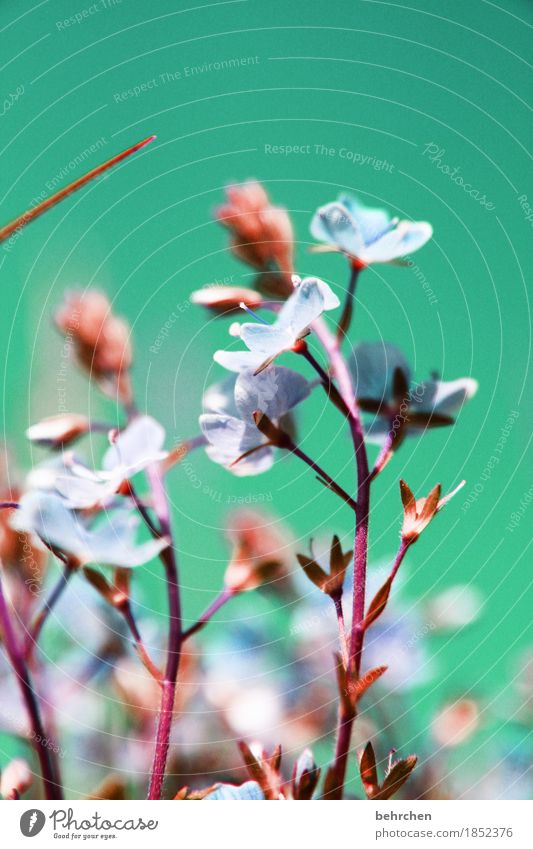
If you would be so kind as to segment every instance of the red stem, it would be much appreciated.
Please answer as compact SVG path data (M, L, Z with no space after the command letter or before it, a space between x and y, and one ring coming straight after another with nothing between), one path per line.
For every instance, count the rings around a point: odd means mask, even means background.
M215 614L232 598L237 594L237 591L229 588L224 588L221 592L207 608L195 624L183 632L182 637L182 642L183 642L204 627Z
M0 577L0 619L6 652L16 676L27 712L32 733L32 740L40 765L45 795L48 800L59 800L63 798L62 793L59 772L52 756L49 737L47 737L42 720L38 698L13 628L9 611L3 592Z
M49 597L45 600L43 608L36 616L26 635L24 654L26 660L30 659L34 648L37 644L43 627L50 613L60 598L75 570L67 563L65 563L63 570Z
M313 329L322 343L328 355L333 376L336 378L340 394L347 408L349 425L353 443L357 470L357 504L354 549L354 581L352 605L352 621L350 641L350 666L348 673L355 681L360 673L364 635L362 625L365 613L365 606L370 490L370 476L363 430L350 374L339 346L339 339L333 336L323 321L319 319L313 323ZM355 710L346 715L341 704L339 708L336 750L334 763L332 768L336 790L334 798L342 798L353 723L355 716ZM355 286L356 275L352 269L351 283Z
M177 563L172 543L160 554L165 570L169 615L169 630L166 666L162 683L162 696L158 722L153 762L151 772L148 796L150 800L161 799L172 725L173 712L182 641L181 605L180 600ZM154 467L148 471L152 487L154 510L159 520L161 534L172 538L168 502L163 479L159 467Z

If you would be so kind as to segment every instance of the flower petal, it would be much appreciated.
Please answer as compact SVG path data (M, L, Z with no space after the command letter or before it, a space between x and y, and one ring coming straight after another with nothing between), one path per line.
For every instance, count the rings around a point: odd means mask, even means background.
M349 366L354 379L356 397L360 398L371 399L380 403L388 403L393 401L394 395L394 377L397 370L401 371L408 386L411 378L411 372L410 367L405 357L399 348L387 342L376 342L374 343L363 343L357 346L350 357Z
M478 387L477 381L471 378L460 378L452 381L427 381L419 384L414 394L413 402L418 405L418 409L424 412L436 412L446 415L451 415L461 408L465 402L475 395Z
M317 210L311 222L310 229L311 234L316 240L337 246L344 252L355 257L360 256L364 247L364 241L359 227L347 208L339 202L332 202L321 207Z
M276 366L271 366L256 376L250 371L241 373L235 384L235 402L241 416L245 422L251 421L253 412L259 410L267 415L271 420L276 421L308 396L310 392L309 383L302 375L288 368Z
M340 194L337 201L347 209L359 227L364 241L365 245L375 240L379 235L387 230L391 219L390 213L386 209L367 207L355 197L345 194Z
M139 470L166 457L168 453L161 450L165 439L165 430L156 420L149 416L138 416L119 434L114 443L107 451L104 457L103 466L105 470L110 471L118 467Z
M247 346L254 354L261 355L263 361L280 353L291 348L297 340L297 336L288 329L281 327L276 324L270 325L251 323L244 323L241 327L241 337Z
M209 387L204 393L202 401L203 409L205 413L216 413L234 416L237 414L234 397L236 375L230 375L225 379ZM230 352L221 352L225 354Z
M427 222L412 222L401 220L395 228L390 230L366 247L361 257L366 263L377 262L388 262L414 252L423 246L433 236L433 227Z
M247 369L255 370L261 366L265 359L264 355L249 351L235 351L217 350L213 356L214 361L223 367L234 372L240 372Z

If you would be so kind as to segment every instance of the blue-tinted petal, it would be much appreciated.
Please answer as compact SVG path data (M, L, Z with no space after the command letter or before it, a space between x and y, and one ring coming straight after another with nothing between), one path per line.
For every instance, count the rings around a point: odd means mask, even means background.
M433 227L427 222L418 222L400 221L397 226L390 230L384 235L366 247L361 257L366 263L377 262L388 262L414 252L423 246L433 235Z
M410 384L411 373L409 365L401 350L387 342L376 342L374 343L363 343L357 346L350 358L349 363L350 369L353 376L356 394L358 398L366 398L383 403L391 402L393 396L393 384L395 371L400 368L408 385Z
M310 227L311 234L315 239L334 245L349 254L356 257L360 255L364 247L364 241L359 227L347 208L338 202L333 202L319 208L313 217Z
M114 443L107 451L104 457L103 468L109 472L119 466L140 470L153 462L164 458L166 454L162 449L165 438L165 432L163 428L156 420L149 416L138 416L119 434Z
M238 377L235 387L235 401L241 417L245 422L250 421L255 410L260 410L273 420L278 419L307 397L310 391L309 383L302 375L288 368L276 366L271 366L256 376L250 371L244 372Z
M213 413L224 414L233 416L237 414L237 410L235 405L234 396L236 377L235 375L230 375L225 379L207 388L204 393L202 401L203 411L206 413Z
M275 326L286 330L295 340L302 334L323 311L338 307L340 303L337 297L326 283L318 278L309 277L301 281L296 287L294 292L285 303L280 312Z
M236 351L217 350L213 356L214 360L223 367L229 370L237 373L247 369L257 370L261 366L265 359L263 355L248 350Z
M244 323L241 327L241 338L247 346L254 354L261 355L263 361L280 353L291 348L296 342L297 336L286 329L277 325L267 325L251 323Z
M356 198L345 194L340 194L338 200L344 207L346 207L360 228L365 245L375 240L379 235L387 230L391 217L388 211L382 208L372 208L366 206Z
M413 401L419 411L426 412L437 412L444 415L451 415L461 408L464 403L476 393L478 386L478 382L471 378L461 378L451 381L429 381L419 384L415 391Z

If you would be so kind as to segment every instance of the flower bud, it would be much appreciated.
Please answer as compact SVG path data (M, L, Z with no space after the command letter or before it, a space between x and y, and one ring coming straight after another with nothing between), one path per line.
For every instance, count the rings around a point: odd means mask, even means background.
M216 218L231 231L231 249L242 260L258 270L267 271L274 264L278 270L287 275L292 272L294 235L290 217L285 209L272 205L264 188L257 181L248 181L242 184L230 186L226 190L226 203L216 209Z
M69 414L48 417L29 427L26 432L26 435L29 440L39 445L58 448L69 444L88 432L90 427L88 419L81 415Z
M233 554L226 571L224 581L227 589L236 592L253 589L263 584L269 584L281 591L288 580L290 547L284 535L277 528L272 520L256 511L244 510L233 514L229 521L227 534L233 546Z
M218 313L241 312L241 303L250 308L257 308L261 306L262 298L257 292L244 287L214 286L205 287L192 293L190 299L192 303L203 306Z
M98 380L115 379L122 397L127 394L127 381L125 376L132 363L132 351L130 341L130 327L124 320L113 315L109 301L104 293L94 290L89 290L85 292L73 291L66 294L64 302L55 313L55 323L59 330L64 333L74 346L78 362Z

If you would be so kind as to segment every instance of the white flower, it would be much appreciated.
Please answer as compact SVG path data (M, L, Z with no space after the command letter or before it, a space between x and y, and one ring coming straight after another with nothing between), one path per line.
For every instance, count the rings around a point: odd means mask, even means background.
M200 425L209 444L206 450L212 460L231 469L236 475L243 476L264 472L272 466L274 460L273 451L266 438L255 425L253 413L259 410L275 422L309 395L310 386L303 376L287 368L273 366L255 376L251 371L242 372L235 381L233 399L226 393L230 383L218 387L216 391L211 391L208 397L213 411L200 415ZM257 449L233 466L232 465L240 456L253 449Z
M70 509L61 497L51 492L35 491L24 494L10 522L15 530L31 534L38 541L75 559L80 566L92 563L121 567L135 567L147 562L169 545L168 538L154 539L136 546L135 540L140 519L131 509L121 509L108 513L107 521L96 525Z
M131 479L136 473L167 457L167 452L161 450L165 439L165 431L159 423L149 416L139 416L132 421L119 435L107 451L103 460L103 469L95 472L76 461L74 457L65 455L65 463L69 470L69 474L57 476L55 482L56 489L65 499L68 505L73 508L89 508L103 503L116 493L123 482Z
M215 361L229 370L238 372L248 368L257 372L264 368L283 352L289 351L308 333L310 325L325 311L337 308L340 304L339 300L328 285L320 279L311 277L300 280L298 276L293 276L295 290L282 307L274 324L262 323L245 323L237 327L240 336L249 350L245 351L217 351L214 355Z
M363 266L375 263L386 263L400 258L421 248L431 237L433 233L432 226L427 222L412 222L390 217L389 213L383 209L366 207L354 198L347 195L341 194L336 202L329 203L317 209L310 226L310 232L314 238L331 246L335 250L341 251Z
M400 350L387 342L361 343L355 349L349 360L349 366L353 376L356 395L360 409L367 414L372 414L372 418L365 420L365 430L368 440L383 444L392 427L404 435L419 435L429 428L446 426L454 423L454 414L461 409L464 403L474 396L478 387L477 381L468 377L447 381L433 379L419 383L413 383L410 366Z

